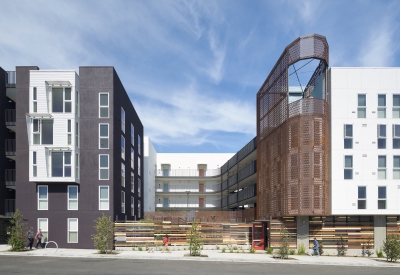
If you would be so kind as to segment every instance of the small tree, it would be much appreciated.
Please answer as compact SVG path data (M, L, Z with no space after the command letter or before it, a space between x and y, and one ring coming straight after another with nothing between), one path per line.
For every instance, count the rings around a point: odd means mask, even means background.
M374 255L372 242L372 238L373 237L369 236L366 243L363 246L363 256L367 255L369 258L373 253Z
M318 245L319 254L322 255L324 253L322 241L323 240L319 241L319 247Z
M341 256L345 256L347 253L347 248L345 244L345 241L342 236L341 236L339 241L337 245L338 254L336 255Z
M400 257L400 235L396 234L388 234L386 240L383 245L383 251L386 255L387 261L392 261L396 262Z
M8 243L11 247L10 250L13 251L20 251L25 250L26 237L25 236L23 228L24 229L23 217L19 210L17 209L13 216L11 220L10 219L11 226L6 229L9 233Z
M202 249L201 242L201 235L198 229L198 224L197 222L193 222L191 227L188 232L189 237L188 239L190 255L193 256L200 256L201 252L201 247Z
M94 245L101 255L102 254L106 254L112 251L113 245L113 222L111 221L111 217L107 216L105 216L103 212L102 216L96 219L94 228L95 227L97 234L92 235L92 238L94 242Z
M280 244L278 252L281 259L289 258L288 257L289 253L289 236L288 231L282 224L280 231Z

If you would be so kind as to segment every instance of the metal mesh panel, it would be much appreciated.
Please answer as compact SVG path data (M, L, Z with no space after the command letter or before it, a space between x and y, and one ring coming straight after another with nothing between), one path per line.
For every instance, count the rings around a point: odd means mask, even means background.
M318 76L325 73L325 69L328 65L328 45L325 37L315 34L298 38L288 46L287 46L257 94L257 219L290 215L329 215L329 184L329 169L330 149L329 140L330 135L329 118L329 107L325 99L308 98L288 103L288 67L292 64L303 59L316 58L322 61L306 87L306 91L311 91L316 85Z

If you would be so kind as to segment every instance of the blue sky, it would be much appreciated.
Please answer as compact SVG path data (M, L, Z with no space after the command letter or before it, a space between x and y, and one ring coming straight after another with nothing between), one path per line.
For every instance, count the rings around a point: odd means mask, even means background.
M400 1L240 1L234 0L208 1L148 1L38 1L0 0L0 66L7 70L12 70L19 65L36 65L43 69L76 69L80 66L95 65L110 65L115 67L145 128L145 135L149 136L158 152L237 152L256 135L256 93L286 46L299 36L316 33L326 36L330 47L330 66L400 66Z

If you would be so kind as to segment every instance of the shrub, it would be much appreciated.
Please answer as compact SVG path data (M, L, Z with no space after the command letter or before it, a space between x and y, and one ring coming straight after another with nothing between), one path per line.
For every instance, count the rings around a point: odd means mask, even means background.
M306 253L306 252L304 244L300 244L298 250L298 255L305 255Z
M380 250L376 250L376 254L378 258L383 258L384 256L382 251L382 247Z
M224 248L226 247L222 248L222 253L225 253L226 252L226 248Z
M249 252L251 253L255 253L255 249L251 247L250 246Z
M280 244L278 252L281 259L285 259L288 258L289 250L289 245L288 240L289 238L287 229L282 225L280 231Z
M323 248L322 241L320 241L319 244L318 251L319 249L319 254L322 255L324 253Z
M13 216L11 220L10 219L11 226L7 228L7 231L11 233L8 239L8 243L11 247L10 250L13 251L20 251L25 250L25 244L26 240L25 235L23 231L24 225L23 221L23 217L19 210L17 209Z
M367 255L369 258L373 253L374 255L372 243L372 238L370 235L367 240L367 242L364 246L363 244L362 250L362 254L363 256Z
M217 250L221 249L220 248L217 244L216 249Z
M341 235L339 242L337 244L337 249L338 253L337 256L345 256L347 253L347 249L345 245L345 241Z
M294 249L290 249L289 252L290 255L294 255L295 254L295 250Z
M234 246L236 247L233 247L233 250L238 250L238 247Z
M197 222L193 222L191 227L188 233L189 237L188 241L189 245L189 249L191 257L192 256L200 256L202 248L201 241L201 235L199 232L198 228L198 224Z
M386 240L383 245L383 251L386 255L386 257L387 261L394 262L392 261L396 262L400 257L400 235L394 234L388 234Z
M92 235L92 238L94 242L94 245L101 255L102 254L107 254L107 253L112 251L113 245L113 222L111 221L111 217L106 216L102 212L102 216L96 219L94 228L95 227L97 234Z
M265 250L267 254L272 254L273 252L273 248L269 247L266 247Z
M138 251L142 251L142 247L140 245L138 248Z
M233 253L233 248L230 248L230 253Z

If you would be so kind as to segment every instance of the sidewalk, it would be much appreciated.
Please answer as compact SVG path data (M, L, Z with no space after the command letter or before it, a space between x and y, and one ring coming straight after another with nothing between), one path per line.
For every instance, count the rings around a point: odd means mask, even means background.
M8 252L9 245L0 245L0 255L15 256L70 257L99 258L132 259L167 260L180 260L203 261L239 262L256 262L262 264L300 264L323 265L354 266L387 267L400 267L400 262L396 263L386 262L385 258L350 257L324 256L318 257L302 256L296 255L290 256L288 260L274 259L271 255L259 253L252 254L248 253L223 253L219 250L206 250L202 251L202 255L206 255L209 257L185 257L184 255L190 253L186 250L174 251L170 253L161 253L159 250L152 253L145 251L117 250L117 255L97 254L96 249L70 249L60 248L57 252L55 248L41 249L36 249L24 252Z

